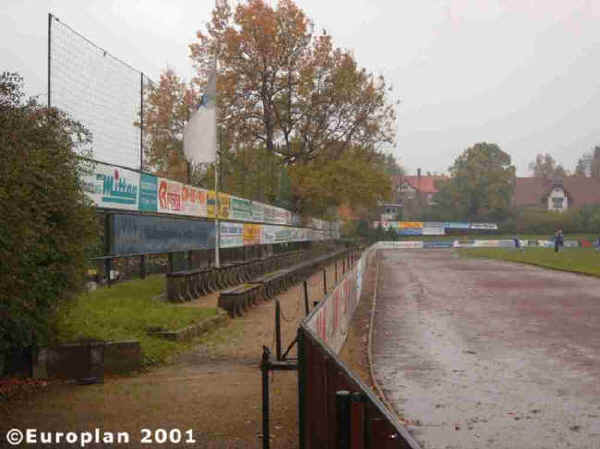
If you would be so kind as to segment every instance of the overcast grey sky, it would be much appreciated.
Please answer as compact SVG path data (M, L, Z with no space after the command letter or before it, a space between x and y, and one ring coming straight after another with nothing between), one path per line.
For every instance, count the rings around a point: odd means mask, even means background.
M419 166L425 171L445 171L462 150L479 141L495 142L511 155L520 176L528 174L527 164L540 152L549 152L569 170L573 170L578 157L600 141L600 0L296 0L320 28L326 28L338 45L352 50L360 64L372 71L383 74L394 86L393 96L401 101L398 111L398 141L394 153L412 174ZM49 11L97 44L155 79L164 67L169 66L188 79L191 73L187 46L209 18L215 0L0 0L0 70L17 71L24 75L29 94L46 93L47 15Z

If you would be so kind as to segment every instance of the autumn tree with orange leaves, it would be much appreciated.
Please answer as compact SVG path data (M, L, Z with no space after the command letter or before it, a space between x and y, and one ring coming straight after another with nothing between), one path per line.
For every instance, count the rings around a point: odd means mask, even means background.
M196 96L193 89L188 85L171 69L167 69L161 75L157 85L148 87L145 92L144 113L145 148L144 165L152 169L157 175L188 183L189 167L183 154L183 143L182 139L184 126L188 119L192 108L196 101Z
M153 164L171 172L176 165L172 159L181 157L181 134L189 105L193 104L194 92L203 92L216 56L218 61L217 102L222 154L225 147L231 166L223 168L230 179L230 187L247 185L249 176L262 177L262 167L247 167L242 171L231 170L234 166L241 167L251 151L264 151L290 175L294 199L292 207L297 211L321 215L342 203L351 201L371 206L390 193L390 182L381 163L380 147L393 145L395 135L395 104L388 99L390 88L382 77L377 77L359 66L351 52L335 47L332 37L325 32L314 34L314 24L292 0L280 0L275 8L261 0L241 1L233 10L227 2L219 1L206 28L197 33L197 42L190 45L191 56L197 75L192 81L194 89L187 87L171 72L165 73L152 101L151 126ZM319 188L319 181L334 174L336 188Z

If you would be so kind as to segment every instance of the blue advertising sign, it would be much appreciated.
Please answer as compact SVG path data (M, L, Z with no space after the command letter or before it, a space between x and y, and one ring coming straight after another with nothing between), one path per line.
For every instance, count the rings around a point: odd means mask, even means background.
M447 229L469 229L470 227L470 223L466 222L445 222L443 226Z
M155 212L158 210L157 201L158 179L156 176L143 173L140 178L139 201L139 211L148 211Z
M111 217L112 238L110 240L110 255L147 254L155 254L214 248L215 242L215 222L207 221L160 216L116 214Z
M424 241L423 244L423 248L429 249L438 248L452 248L453 246L453 241Z

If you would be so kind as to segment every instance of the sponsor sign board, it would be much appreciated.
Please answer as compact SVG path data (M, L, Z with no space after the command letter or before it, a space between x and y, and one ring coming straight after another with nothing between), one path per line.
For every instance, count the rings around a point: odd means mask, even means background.
M144 173L140 175L139 194L139 211L157 212L158 208L158 198L157 194L158 188L158 177Z
M262 225L257 224L243 223L243 245L246 246L257 245L261 243L261 239Z
M499 245L499 241L497 240L476 240L474 246L477 247L498 247Z
M239 247L244 246L243 237L243 229L244 225L242 223L220 222L220 247L223 248Z
M215 229L214 222L164 216L117 214L111 216L113 233L113 237L110 241L110 255L144 254L176 252L189 250L214 248Z
M470 223L466 222L445 222L444 225L445 229L469 229L470 227Z
M250 208L251 216L251 220L257 222L261 223L265 221L265 217L264 210L265 205L261 203L255 202L251 202Z
M396 222L399 229L422 229L424 224L423 222L414 222L402 221L400 222Z
M402 228L397 230L398 234L401 235L405 235L418 236L423 235L423 229L421 228Z
M451 241L424 241L423 244L423 248L429 249L440 248L449 248L453 247L453 242Z
M497 224L491 223L471 223L470 225L470 229L481 230L497 230L498 228Z
M349 271L332 292L324 299L312 315L308 318L306 325L330 348L336 353L340 351L345 341L353 314L360 300L363 282L363 277L368 263L374 254L373 247L363 253L357 264Z
M83 189L85 193L94 203L97 207L106 208L130 210L138 210L139 195L140 173L133 171L98 163L82 177Z
M171 181L164 178L159 178L158 183L158 212L164 213L179 214L183 214L182 198L181 196L183 184L175 181Z
M423 248L423 241L397 241L391 242L387 241L385 242L379 242L379 248L386 249L418 249Z

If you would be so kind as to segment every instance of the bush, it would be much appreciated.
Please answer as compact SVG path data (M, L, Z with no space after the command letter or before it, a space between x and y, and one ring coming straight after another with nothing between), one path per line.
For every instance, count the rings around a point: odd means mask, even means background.
M559 228L568 233L596 233L600 232L600 206L585 206L578 209L571 209L562 213L538 209L522 209L516 213L514 224L517 232L529 234L553 234ZM507 230L507 224L513 224L509 221L501 226L503 230Z
M90 246L98 232L94 209L85 198L81 186L81 171L86 168L76 153L80 146L91 141L89 134L81 125L68 118L63 112L38 105L35 100L23 101L22 79L18 74L4 73L0 76L0 148L1 154L0 177L0 354L8 350L14 351L45 342L50 333L52 319L61 300L68 298L81 287L87 266L85 248Z

